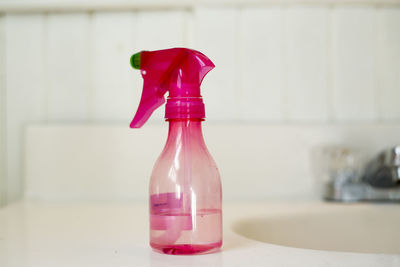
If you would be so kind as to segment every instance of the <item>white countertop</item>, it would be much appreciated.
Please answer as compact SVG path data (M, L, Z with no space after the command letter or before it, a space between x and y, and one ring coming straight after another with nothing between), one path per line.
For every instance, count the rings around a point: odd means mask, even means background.
M294 210L305 205L312 206L330 205L317 202L311 203L292 203L224 204L224 244L222 249L219 253L193 256L177 256L160 254L152 251L148 244L148 222L147 205L143 203L38 203L20 202L0 209L0 266L13 267L49 266L53 267L74 266L192 266L337 266L400 266L400 255L370 254L335 252L293 248L269 244L252 240L241 236L232 231L232 226L236 220L257 215L261 211L278 213L282 211Z

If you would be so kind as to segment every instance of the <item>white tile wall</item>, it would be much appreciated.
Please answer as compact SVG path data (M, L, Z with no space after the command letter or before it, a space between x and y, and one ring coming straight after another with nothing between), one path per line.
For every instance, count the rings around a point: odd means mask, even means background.
M284 31L282 8L278 7L273 8L246 8L241 11L239 19L239 44L241 52L238 53L240 61L236 68L239 72L241 80L239 85L241 90L238 96L240 105L240 118L244 120L261 121L265 120L272 121L282 121L284 110L283 99L285 94L284 89L284 66L285 64L283 55L284 51ZM262 31L255 30L262 25Z
M45 44L46 50L45 66L47 74L47 93L48 97L47 106L47 115L49 121L87 121L89 118L89 89L90 85L89 74L89 67L91 36L89 33L89 28L90 18L88 14L78 13L72 13L70 14L51 14L47 16L47 28Z
M332 97L334 113L334 118L339 121L356 120L375 120L377 117L377 73L376 62L377 48L376 9L369 7L360 7L344 8L340 7L333 10L332 27L333 80L333 92Z
M287 112L289 121L314 121L323 122L327 120L328 116L328 70L328 61L329 53L328 49L329 33L329 9L325 7L292 7L287 10L286 15L286 27L285 29L286 39L287 89Z
M128 125L133 116L139 100L142 81L139 72L129 68L129 55L141 49L156 49L175 46L189 46L202 51L214 61L216 67L204 80L203 89L209 121L294 123L362 121L366 122L387 121L400 122L400 106L397 101L400 96L400 10L399 6L349 5L272 5L248 7L243 4L239 7L211 6L199 6L185 9L145 10L103 12L56 13L6 14L0 20L4 31L0 31L0 49L4 48L6 59L0 61L2 83L3 111L0 123L7 126L3 139L2 154L7 153L5 159L7 179L0 179L0 184L6 185L10 199L16 199L21 193L23 171L21 164L23 149L22 133L25 126L33 122L122 122ZM152 117L151 122L162 122L163 109L159 109Z
M140 96L140 90L133 90L133 88L139 88L140 84L133 79L132 70L129 66L129 59L132 52L133 48L137 47L134 28L135 22L135 18L133 12L117 13L99 12L93 14L92 21L92 37L90 53L90 57L92 64L90 75L91 82L90 89L93 95L90 101L91 110L89 109L90 115L90 119L94 121L104 121L111 122L128 120L132 113L137 100Z
M399 64L400 60L400 9L383 8L378 10L378 60L377 64L378 72L378 84L377 88L378 92L379 110L379 117L383 120L398 120L400 116L399 100L400 98L400 68Z

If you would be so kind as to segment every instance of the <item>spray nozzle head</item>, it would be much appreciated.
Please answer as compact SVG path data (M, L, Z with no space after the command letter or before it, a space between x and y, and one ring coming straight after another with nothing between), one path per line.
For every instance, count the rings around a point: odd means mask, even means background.
M200 92L200 86L204 77L215 65L203 54L194 50L183 48L173 48L171 49L152 51L142 51L131 56L130 61L132 67L136 69L140 69L144 81L142 95L139 106L133 120L130 125L131 128L140 128L148 119L154 110L166 102L164 95L168 90L169 94L165 116L166 119L182 118L197 118L201 119L205 118L204 106Z
M131 66L135 69L140 69L140 65L141 59L140 61L141 56L141 52L138 52L131 56L130 61Z

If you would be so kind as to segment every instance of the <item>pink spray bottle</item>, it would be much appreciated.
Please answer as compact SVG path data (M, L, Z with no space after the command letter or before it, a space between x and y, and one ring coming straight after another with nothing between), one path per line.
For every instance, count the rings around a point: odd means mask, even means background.
M214 66L210 59L198 51L184 48L174 48L164 50L139 52L131 57L131 64L135 69L140 69L144 80L142 95L138 109L130 127L135 128L141 127L151 115L153 111L165 102L164 94L168 91L169 95L166 102L165 117L169 124L169 131L166 144L153 169L150 182L150 245L156 251L168 254L192 254L207 253L216 251L222 246L222 194L220 178L216 164L208 151L203 138L201 124L205 117L205 111L203 102L200 92L200 86L204 77Z

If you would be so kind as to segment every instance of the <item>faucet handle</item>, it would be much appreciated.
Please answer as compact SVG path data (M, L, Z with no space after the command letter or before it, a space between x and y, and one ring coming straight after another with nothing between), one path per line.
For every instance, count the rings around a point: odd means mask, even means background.
M396 145L395 147L390 150L390 160L393 164L395 166L399 166L400 168L400 145Z
M364 173L363 180L372 186L379 188L388 188L400 186L400 145L396 145L396 146L390 149L383 151L367 165Z

